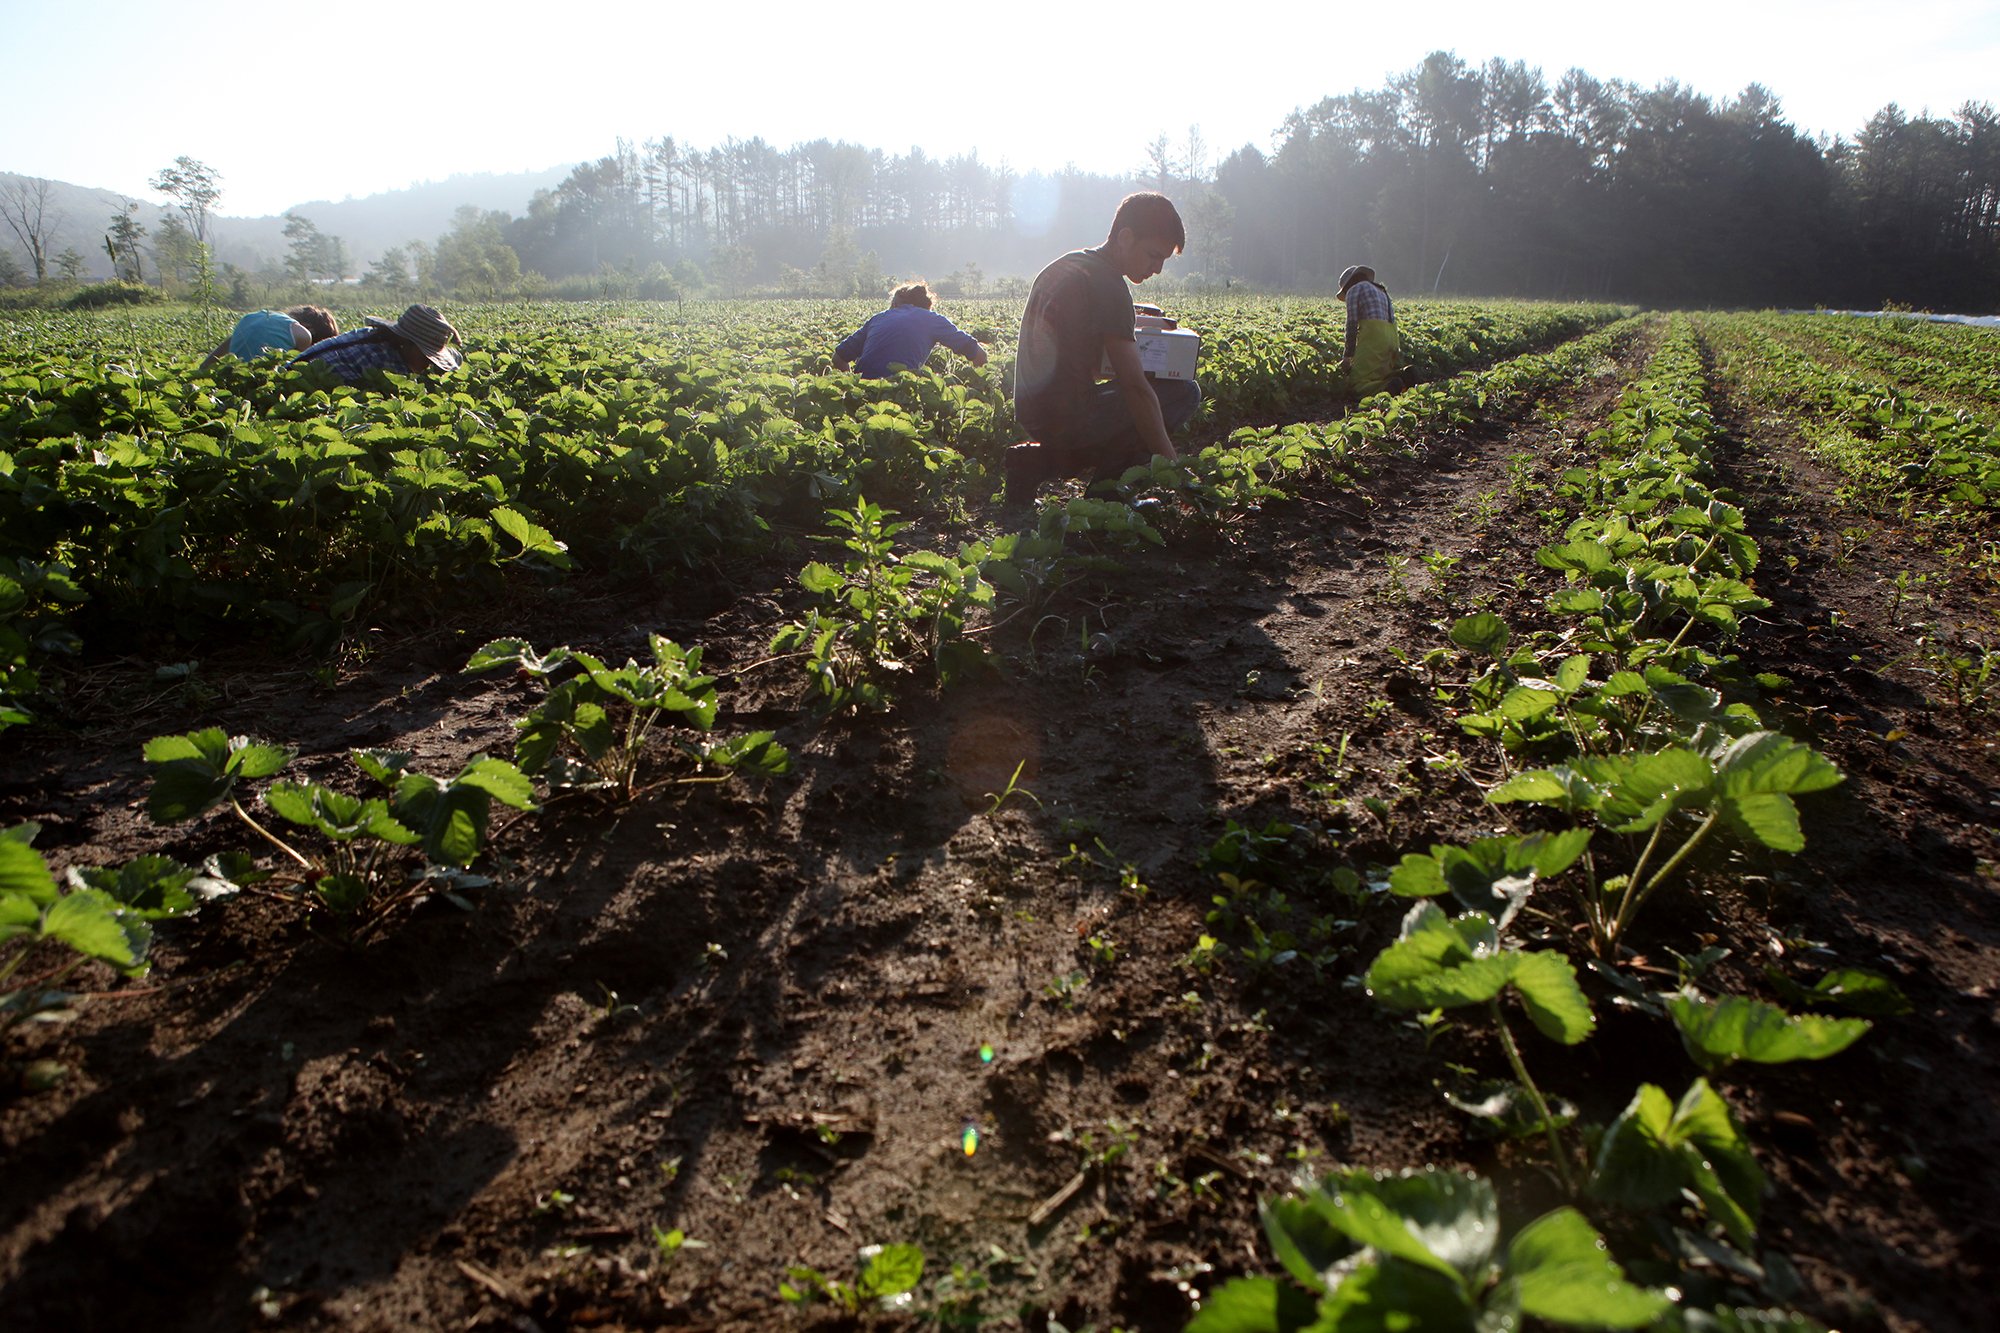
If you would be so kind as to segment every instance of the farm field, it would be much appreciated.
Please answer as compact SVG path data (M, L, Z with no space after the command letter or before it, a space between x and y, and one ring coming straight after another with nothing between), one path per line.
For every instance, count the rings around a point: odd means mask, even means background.
M995 353L878 384L827 371L830 347L872 310L858 303L454 307L470 356L458 376L366 395L266 367L193 368L220 332L187 313L0 318L0 1161L0 1302L11 1328L577 1328L727 1327L1292 1328L1491 1326L1977 1329L1994 1273L1999 970L2000 335L1974 327L1516 303L1398 302L1413 387L1355 404L1339 378L1340 306L1249 297L1171 303L1206 339L1190 462L1052 490L1023 518L996 507L1017 303L946 303Z

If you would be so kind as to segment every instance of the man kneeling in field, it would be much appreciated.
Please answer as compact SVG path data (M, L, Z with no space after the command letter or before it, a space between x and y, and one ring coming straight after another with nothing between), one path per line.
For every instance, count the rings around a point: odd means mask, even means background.
M1168 433L1188 422L1200 404L1200 388L1194 380L1152 380L1144 374L1134 333L1134 307L1126 281L1142 283L1185 247L1185 228L1171 200L1155 192L1128 195L1119 205L1104 245L1067 253L1049 264L1035 280L1023 318L1017 351L1014 389L1017 418L1037 439L1007 450L1005 504L1010 507L1030 504L1039 482L1091 472L1112 477L1155 456L1178 457ZM1108 360L1112 379L1099 384L1100 367Z

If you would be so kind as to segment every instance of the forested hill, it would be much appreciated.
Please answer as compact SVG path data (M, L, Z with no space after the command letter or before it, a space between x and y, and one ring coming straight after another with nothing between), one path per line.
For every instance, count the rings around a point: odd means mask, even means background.
M301 202L286 212L309 219L324 233L339 236L357 271L390 247L420 239L428 243L450 228L456 210L469 204L482 210L523 211L535 192L555 187L567 176L567 166L500 174L464 174L365 197ZM151 238L174 210L152 194L135 196L92 186L51 180L42 209L52 233L50 257L73 248L82 259L85 277L110 277L110 262L102 246L112 218L128 205L136 205L135 217ZM288 251L284 216L242 217L222 212L210 219L216 262L254 271L280 265ZM0 213L11 191L29 189L33 179L0 170ZM15 231L0 225L0 249L9 249L24 270L30 264ZM229 180L224 177L221 207L227 209Z
M417 190L292 210L305 223L219 221L218 258L272 278L371 276L385 288L486 297L585 279L618 296L693 290L875 296L886 276L922 272L968 294L1025 278L1060 249L1097 240L1115 198L1135 185L1164 189L1179 201L1190 230L1187 253L1168 273L1206 285L1321 290L1350 262L1372 263L1392 290L1631 300L1667 305L1878 305L1889 301L1964 312L2000 309L2000 117L1989 103L1969 103L1948 116L1908 115L1892 103L1847 137L1816 140L1790 124L1776 95L1757 84L1720 100L1671 81L1649 89L1572 69L1557 78L1517 60L1474 65L1441 51L1378 89L1328 97L1291 114L1263 148L1207 145L1196 127L1136 148L1129 176L1023 170L970 153L945 160L822 140L780 148L756 138L701 147L667 136L619 143L611 155L541 177L461 177ZM72 218L92 273L103 269L102 217Z

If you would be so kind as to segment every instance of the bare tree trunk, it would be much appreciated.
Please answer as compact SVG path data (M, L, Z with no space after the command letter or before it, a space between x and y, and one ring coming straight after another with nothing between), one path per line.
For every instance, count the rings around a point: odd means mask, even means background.
M49 251L66 219L62 211L49 209L55 183L43 178L20 177L0 185L0 220L4 220L29 253L38 286L46 281Z

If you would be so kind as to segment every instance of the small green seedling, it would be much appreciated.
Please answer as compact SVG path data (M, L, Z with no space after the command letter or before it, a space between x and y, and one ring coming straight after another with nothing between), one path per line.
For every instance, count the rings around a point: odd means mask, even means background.
M852 1282L829 1277L812 1267L794 1266L788 1269L788 1280L780 1284L779 1297L788 1304L802 1306L823 1298L851 1315L870 1307L891 1310L906 1308L914 1299L913 1292L922 1279L925 1259L922 1249L913 1244L871 1245L859 1251L857 1275Z
M1007 800L1018 795L1034 803L1038 809L1042 807L1042 802L1036 794L1026 788L1019 785L1019 780L1025 768L1026 760L1022 759L1016 766L1004 788L999 793L989 792L983 793L992 801L985 813L990 816L996 813Z

